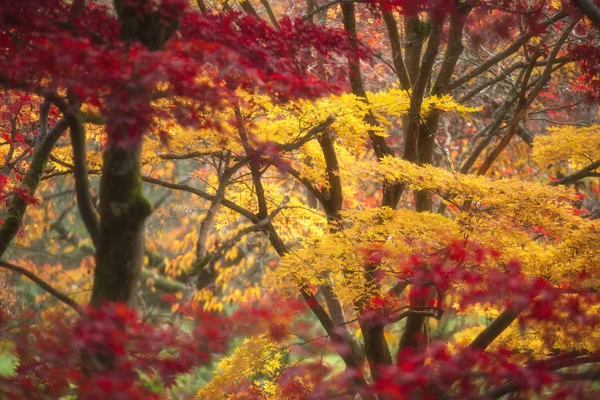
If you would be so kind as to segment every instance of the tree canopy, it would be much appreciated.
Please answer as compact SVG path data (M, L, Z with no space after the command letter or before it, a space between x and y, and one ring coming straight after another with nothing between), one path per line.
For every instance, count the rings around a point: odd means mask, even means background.
M218 0L8 0L0 1L0 286L0 399L120 399L396 399L597 398L600 372L600 132L600 4L593 0L331 0Z

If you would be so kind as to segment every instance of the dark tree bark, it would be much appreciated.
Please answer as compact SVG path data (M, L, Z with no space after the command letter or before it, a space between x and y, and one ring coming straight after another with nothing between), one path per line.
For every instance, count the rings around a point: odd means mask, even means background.
M101 181L100 194L100 214L101 218L99 242L96 253L96 267L91 304L99 307L104 301L131 303L134 296L143 263L144 243L144 221L151 214L152 206L143 195L139 161L141 145L125 149L111 148L109 143L109 147L104 154L104 164Z
M43 137L39 142L36 148L29 168L23 180L23 187L32 194L34 194L38 186L51 152L59 138L65 131L68 125L66 119L61 119L54 127L47 132L39 132ZM28 203L18 195L13 195L11 203L6 216L0 228L0 257L2 256L16 235L23 219Z
M116 138L110 137L103 156L103 168L100 189L100 230L96 254L96 268L91 302L92 306L98 306L105 302L118 302L131 303L138 283L143 263L145 219L152 213L152 206L144 196L140 167L141 139L124 144L118 142ZM160 50L178 27L179 21L172 19L165 23L161 8L144 13L145 5L150 0L139 0L132 2L121 0L114 0L114 4L121 27L121 39L126 43L139 42L151 50ZM131 93L132 96L144 96L144 93Z

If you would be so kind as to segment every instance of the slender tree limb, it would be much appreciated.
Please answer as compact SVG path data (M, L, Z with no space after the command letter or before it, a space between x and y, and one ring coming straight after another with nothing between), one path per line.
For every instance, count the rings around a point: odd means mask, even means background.
M100 225L99 216L93 203L90 192L89 183L86 151L87 153L85 131L80 118L75 117L76 121L70 122L70 131L71 143L73 154L74 172L77 204L81 218L96 248L100 237Z
M600 30L600 9L594 4L592 0L574 0L574 2L577 6L582 12L584 14L593 22L596 27Z
M83 126L82 119L77 107L73 107L64 100L57 93L50 91L42 90L42 95L60 110L67 122L70 130L72 148L73 150L74 169L77 197L77 202L82 220L93 241L97 244L100 234L100 224L99 219L90 196L87 167L86 154L85 132Z
M449 85L449 90L451 90L461 86L482 73L486 71L492 66L505 59L518 51L520 47L531 39L536 34L533 32L527 32L515 40L511 45L501 52L492 57L461 77L453 81ZM566 11L560 10L541 24L541 26L547 27L565 18L569 15Z
M180 184L172 183L154 178L142 176L142 181L149 183L176 190L188 192L194 194L207 200L212 201L215 199L215 195L212 195L204 191L185 184ZM222 205L243 216L253 222L258 222L257 218L255 214L231 201L226 199L222 199L221 202Z
M281 204L274 210L264 218L245 228L238 231L235 236L224 241L213 251L211 253L207 253L203 258L194 263L192 275L198 274L202 269L222 256L224 252L232 247L245 236L253 232L263 231L271 223L274 218L285 206L289 200L289 198L285 197Z
M0 260L0 266L11 271L18 273L28 278L42 289L57 299L71 308L79 314L82 314L82 310L79 304L67 296L63 294L54 288L49 284L39 277L33 273L26 269L8 262Z
M217 152L213 151L209 152L194 151L189 153L182 154L178 154L166 153L156 155L161 159L166 160L183 160L197 158L212 156L220 158L224 157L224 152L219 151Z
M506 309L471 342L469 346L471 349L484 350L514 322L520 314L524 311L526 307L515 308L514 306L510 306Z
M263 219L267 217L268 213L268 208L266 200L264 188L261 179L262 174L258 163L253 156L253 150L250 145L248 134L246 130L244 120L240 109L236 107L235 115L238 132L247 157L249 158L249 166L256 194L258 205L258 218Z
M456 1L457 10L450 15L450 22L446 49L440 70L430 91L430 95L435 96L440 96L447 93L449 84L459 58L463 51L464 47L462 43L463 32L466 21L472 7L462 5ZM442 112L437 109L433 109L421 123L419 129L418 150L417 161L419 165L434 163L433 156L435 140ZM430 192L426 191L415 191L415 204L417 211L431 211L432 207L432 197Z
M205 13L207 12L207 8L204 1L202 0L197 0L197 4L201 12Z
M210 231L214 225L214 220L221 201L225 195L225 190L229 182L230 175L226 172L229 161L229 157L226 157L222 163L224 166L225 171L219 174L219 184L213 199L210 204L205 216L200 225L196 247L196 258L201 259L207 255L207 241Z
M364 0L334 0L319 6L308 10L306 15L302 19L305 21L313 20L312 19L315 15L327 10L332 7L336 6L337 4L350 3L364 3L369 2Z
M51 105L50 101L44 100L40 106L40 117L39 122L40 126L38 135L35 142L35 147L39 146L43 141L48 132L49 124L48 117Z
M418 154L418 142L420 137L421 115L421 110L426 87L431 76L433 67L440 47L443 29L444 21L443 17L436 16L431 18L432 28L420 68L416 79L413 83L413 86L411 94L410 107L407 118L408 122L405 132L405 140L403 158L408 161L417 162Z
M307 133L298 139L290 143L286 144L276 144L280 150L287 151L292 151L298 149L308 142L313 139L318 135L325 132L335 121L335 118L330 115L327 119L309 129Z
M386 318L385 323L390 324L395 323L403 319L411 316L430 317L440 320L443 314L443 310L438 307L431 307L425 306L421 307L415 306L407 306L402 308L407 310L393 315ZM395 314L398 310L394 312Z
M528 107L535 99L549 80L551 76L552 68L559 51L579 20L573 19L554 46L552 51L549 56L545 67L540 78L539 78L530 92L526 95L526 89L533 69L540 54L536 54L532 59L528 68L525 73L521 87L521 94L517 106L517 110L507 133L496 146L484 161L478 171L477 175L485 175L493 163L499 155L508 145L512 139L517 134L519 123L524 116Z
M350 346L354 358L360 366L364 364L364 356L363 351L359 345L358 341L354 337L348 326L348 320L341 302L333 289L333 282L328 275L326 278L328 282L320 287L321 292L326 303L332 321L338 334L344 338L344 342Z
M391 11L385 7L381 7L381 13L387 29L392 55L392 61L402 89L406 90L410 89L412 85L404 61L402 54L400 40L400 36L396 19Z
M580 180L590 176L596 176L592 175L600 166L600 160L598 160L585 167L580 170L562 178L558 180L549 183L550 186L566 185L574 183Z
M511 382L490 390L484 395L484 398L489 399L496 399L511 393L517 392L523 389L527 389L523 385L512 380ZM599 369L582 372L561 372L555 373L559 378L566 381L571 380L586 380L597 379L600 375L600 370ZM554 371L562 368L600 362L600 359L596 356L584 356L573 359L565 360L567 362L550 367L549 370Z
M292 167L287 166L287 172L295 178L306 187L308 191L312 194L319 203L322 204L326 201L324 197L322 192L318 189L316 187L313 182L308 179L303 177L301 173Z
M41 177L41 181L47 180L50 179L61 176L70 175L74 174L73 170L69 170L67 171L58 171L50 172ZM101 171L99 170L92 170L88 171L88 174L92 174L96 175L101 173Z
M261 0L261 3L264 7L268 15L271 22L276 29L281 29L280 25L278 21L268 0Z
M509 76L515 71L519 69L527 68L530 64L526 62L518 62L511 65L495 77L489 80L483 82L473 88L466 93L459 99L456 101L461 104L466 102L475 96L480 93L486 88L504 80ZM563 64L568 63L574 61L573 59L566 57L559 57L554 60L554 64ZM548 64L548 60L542 60L536 62L535 67L543 66Z
M355 5L351 2L341 3L344 29L351 38L351 43L354 50L354 56L348 56L349 80L353 94L368 103L360 66L360 60L358 57L358 38L355 11ZM391 183L387 182L383 182L383 194L382 205L395 208L399 200L403 190L404 185ZM394 152L386 142L384 138L373 131L368 132L373 149L378 160L382 159L386 156L394 156ZM369 125L376 126L381 126L371 111L365 116L365 120Z
M515 113L509 127L508 132L504 135L500 141L495 147L487 156L477 171L477 175L485 175L493 163L499 155L508 145L517 132L519 122L524 117L528 103L528 97L526 93L527 86L532 72L535 65L536 58L539 57L539 53L533 57L528 68L525 72L521 84L520 93Z
M221 202L225 196L225 191L229 183L229 179L232 173L228 170L228 166L230 158L228 154L221 162L224 170L223 173L219 173L219 183L213 200L211 201L204 218L200 224L196 245L196 258L191 270L196 271L197 279L197 289L201 289L211 283L216 277L215 271L211 265L205 264L202 266L197 266L196 263L201 263L208 254L207 244L209 235L214 226L214 221Z
M249 0L240 0L239 3L243 10L248 14L260 20L261 19L258 13L254 7L250 2Z
M323 196L326 201L322 204L326 212L328 220L331 224L340 220L340 213L342 209L343 199L342 186L337 155L334 146L333 138L328 134L324 134L317 139L319 143L325 160L327 177L328 177L329 188L323 190Z
M462 42L464 27L467 19L472 7L461 7L457 1L457 8L459 9L450 15L450 22L448 32L448 36L446 49L440 70L435 80L431 90L431 95L441 95L447 93L450 83L453 74L457 63L464 49Z
M67 128L67 121L63 118L57 122L54 126L45 136L35 151L29 168L23 180L23 187L33 195L38 187L50 154L56 143ZM24 199L17 195L13 195L11 203L4 221L0 229L0 257L2 256L16 235L21 224L28 204Z
M551 78L551 74L559 52L565 42L577 24L579 20L578 18L573 18L560 37L554 46L548 58L541 77L528 95L527 104L531 104Z
M415 83L419 74L419 68L421 61L421 56L423 45L427 36L425 24L417 13L416 15L404 15L405 57L405 63L411 84L411 88Z
M335 325L325 310L318 301L316 297L310 292L308 288L301 288L301 292L302 296L309 307L321 324L326 332L335 344L342 344L351 350L351 346L346 342L346 338L338 333ZM368 400L375 400L376 398L373 394L363 390L367 387L367 383L362 372L362 366L359 361L354 356L351 351L345 351L343 350L339 353L346 366L352 370L352 380L356 386L358 392L361 393L363 399Z
M520 138L531 148L533 145L534 138L534 134L526 128L525 123L524 125L522 122L518 124L517 133Z

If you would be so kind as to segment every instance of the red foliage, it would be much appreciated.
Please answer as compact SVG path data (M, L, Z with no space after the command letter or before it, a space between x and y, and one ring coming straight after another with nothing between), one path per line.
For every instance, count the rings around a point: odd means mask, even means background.
M35 398L57 398L69 392L70 385L75 385L80 399L148 399L158 397L140 382L140 373L156 378L166 387L173 385L176 377L208 362L213 354L224 350L229 337L225 322L219 317L201 314L197 315L197 329L190 335L170 326L154 327L141 322L136 312L121 304L112 304L96 309L90 309L73 325L63 315L55 314L43 325L30 326L14 334L6 327L0 327L0 337L10 338L15 345L20 362L15 375L9 378L0 377L0 385L5 396L10 399Z
M308 310L302 301L266 296L260 302L244 306L227 317L195 312L190 306L181 306L178 312L196 318L196 324L192 334L186 334L170 326L154 327L141 322L135 312L121 304L108 305L99 309L90 309L73 325L59 314L51 317L45 325L33 325L15 334L0 326L0 338L7 337L15 343L20 364L14 376L0 379L0 384L8 398L21 398L26 395L56 398L75 387L81 399L119 398L128 399L157 397L140 382L140 373L154 377L166 387L173 385L176 377L208 362L212 354L224 352L232 334L245 336L266 332L284 348L291 332L301 332L300 337L311 337L313 327L297 317ZM414 398L435 399L445 393L449 398L474 399L484 395L493 398L516 391L552 392L556 398L581 398L586 381L600 375L595 369L564 373L563 368L600 362L600 355L586 350L550 353L546 359L531 359L514 349L487 349L472 345L450 349L447 343L432 343L424 351L400 350L393 365L379 365L379 375L373 385L357 387L357 371L349 369L336 377L327 365L308 362L284 368L276 378L278 386L287 397L297 399L316 399L340 396L358 391L365 395L374 394L396 399ZM408 306L400 307L398 299L388 295L373 298L361 316L366 324L386 325L397 320L404 311L431 311L433 317L439 318L444 310L443 295L451 295L461 308L475 303L496 304L502 308L520 313L519 324L524 327L540 321L563 325L565 314L573 324L590 329L600 328L600 318L588 311L600 303L600 295L577 286L577 281L557 286L538 278L531 278L523 274L518 262L501 263L497 252L468 241L458 241L443 249L429 250L423 245L419 253L402 262L398 278L412 283ZM309 357L334 345L330 338L316 332L316 337L293 345L294 350ZM240 398L261 398L250 377L232 391ZM423 305L424 295L435 291L437 295ZM499 264L499 268L490 271L487 261ZM552 350L552 337L541 337Z
M140 44L120 41L118 20L104 7L91 3L73 20L68 3L58 0L34 0L25 2L3 2L0 6L0 20L4 28L0 32L0 82L7 86L45 95L59 89L65 89L90 104L100 107L107 120L107 132L119 143L136 140L148 129L154 117L164 114L174 115L182 125L202 125L202 109L236 101L235 89L260 90L285 101L291 97L315 97L326 91L338 89L344 78L344 68L325 69L317 75L307 68L317 56L326 61L334 60L333 55L348 56L353 50L345 33L288 18L280 20L281 30L276 30L263 21L233 12L224 14L198 13L184 6L186 2L176 1L162 2L161 17L171 22L180 20L181 26L162 51L153 51ZM152 100L174 97L187 100L161 110L153 105ZM142 14L150 11L139 9Z

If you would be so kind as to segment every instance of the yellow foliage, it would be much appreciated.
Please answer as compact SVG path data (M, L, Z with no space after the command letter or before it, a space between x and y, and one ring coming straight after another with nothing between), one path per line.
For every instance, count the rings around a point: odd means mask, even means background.
M389 275L382 283L389 285L394 283L398 262L414 251L412 241L426 242L440 247L461 236L460 228L454 221L438 214L426 213L418 213L407 209L393 210L386 208L374 208L371 209L343 212L344 229L317 237L306 238L300 249L283 258L279 266L265 278L264 286L276 288L291 295L297 293L297 282L306 282L316 285L321 285L332 281L337 294L343 304L350 306L367 299L375 293L365 280L366 261L373 247L385 254L377 268Z
M600 159L600 128L597 124L589 127L583 127L568 125L566 126L549 128L550 134L546 136L536 136L535 138L532 155L535 161L543 167L559 162L569 162L574 169L579 169L599 159Z
M377 174L386 180L404 183L416 190L427 190L439 195L443 200L452 204L466 213L482 213L487 218L501 218L510 219L520 226L541 226L550 231L562 231L567 223L573 223L579 219L573 216L573 208L569 203L575 200L575 193L569 189L528 182L514 178L495 180L480 176L466 175L428 165L422 166L394 157L384 157Z
M276 344L264 335L258 335L244 340L241 346L236 349L230 357L225 357L219 362L215 375L209 383L201 388L197 395L197 399L216 400L230 398L229 392L236 389L242 379L257 375L265 376L264 381L255 382L256 385L262 388L268 393L275 393L276 389L267 383L276 377L281 367L282 354Z

